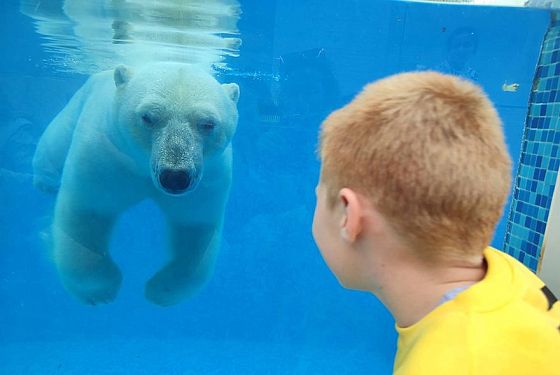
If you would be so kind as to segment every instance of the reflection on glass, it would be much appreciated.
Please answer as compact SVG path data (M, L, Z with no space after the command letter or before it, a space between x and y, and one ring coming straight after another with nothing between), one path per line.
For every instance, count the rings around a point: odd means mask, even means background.
M21 5L22 12L35 20L37 31L45 38L44 47L53 54L54 63L58 70L91 73L113 68L116 63L134 64L138 62L163 61L176 61L225 67L224 56L237 56L241 42L238 37L237 22L241 12L237 0L169 0L161 1L131 0L92 1L86 0L22 0Z
M474 28L468 27L463 27L452 31L445 44L445 60L435 68L438 70L447 73L458 75L474 80L478 80L478 74L474 68L472 67L470 62L476 53L478 48L478 36Z

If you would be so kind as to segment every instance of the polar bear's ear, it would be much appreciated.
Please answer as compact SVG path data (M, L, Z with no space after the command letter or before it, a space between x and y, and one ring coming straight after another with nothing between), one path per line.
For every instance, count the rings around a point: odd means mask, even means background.
M114 81L117 88L121 87L122 86L128 82L132 76L132 72L129 68L124 65L120 65L115 69L114 74Z
M234 83L230 83L228 84L222 84L222 86L229 98L230 98L236 105L239 99L240 91L240 90L238 85Z

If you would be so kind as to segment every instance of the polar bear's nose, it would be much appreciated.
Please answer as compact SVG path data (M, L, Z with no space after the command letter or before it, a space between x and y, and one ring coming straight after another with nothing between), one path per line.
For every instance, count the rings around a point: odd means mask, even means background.
M165 169L160 172L159 179L161 186L170 193L175 194L182 193L188 189L192 182L192 178L186 171L182 170Z

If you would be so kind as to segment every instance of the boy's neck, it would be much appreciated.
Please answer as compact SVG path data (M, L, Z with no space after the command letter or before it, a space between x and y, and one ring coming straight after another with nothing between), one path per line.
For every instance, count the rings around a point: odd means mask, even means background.
M486 262L481 254L479 261L462 264L445 265L429 265L419 261L406 261L387 263L388 267L378 280L378 286L372 291L385 305L390 311L395 319L398 326L403 328L413 325L437 307L446 293L460 287L467 287L474 284L483 279L486 273Z

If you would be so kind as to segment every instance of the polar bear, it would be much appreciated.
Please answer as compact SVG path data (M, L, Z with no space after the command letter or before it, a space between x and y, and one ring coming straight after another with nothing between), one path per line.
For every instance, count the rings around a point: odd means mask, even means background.
M145 287L145 297L155 304L166 306L174 304L198 290L211 275L221 236L223 217L231 179L231 140L237 126L239 89L237 83L220 84L207 72L183 63L159 62L136 68L121 66L92 76L48 126L39 141L33 160L34 184L42 190L57 192L52 233L54 260L62 283L67 290L81 301L90 304L108 303L115 298L121 283L121 273L108 252L111 232L116 220L123 211L146 198L154 200L166 216L170 261L148 281Z

